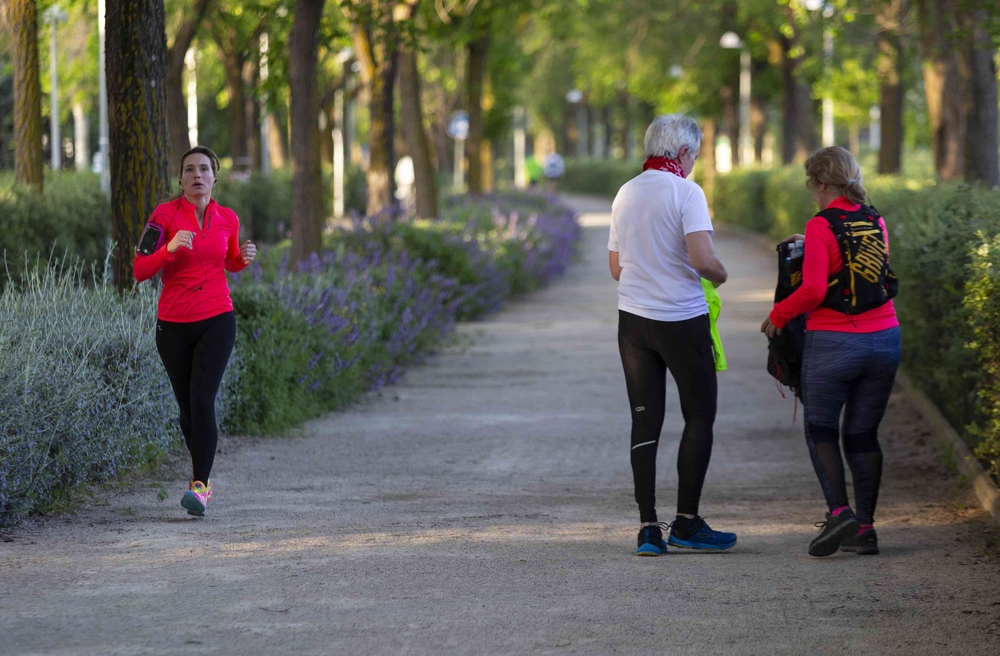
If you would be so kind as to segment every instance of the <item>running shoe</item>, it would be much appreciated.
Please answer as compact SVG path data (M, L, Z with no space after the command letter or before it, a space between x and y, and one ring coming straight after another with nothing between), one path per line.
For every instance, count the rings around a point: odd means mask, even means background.
M860 528L860 524L850 509L846 509L834 516L829 513L826 514L826 521L815 524L821 529L820 534L810 542L808 554L815 557L825 557L836 553L844 541L857 534Z
M638 535L638 547L636 553L637 556L655 557L667 553L667 545L662 536L662 524L656 524L647 526L641 528Z
M190 481L189 490L182 499L181 504L187 511L191 515L204 517L208 502L211 496L211 482L207 486L200 481Z
M737 539L737 534L712 530L702 517L688 518L679 516L670 525L671 530L668 539L668 544L675 547L698 550L721 551L727 550L735 546Z
M861 530L853 536L847 538L840 544L840 550L847 552L854 552L860 555L875 555L879 553L877 534L874 528L870 528Z

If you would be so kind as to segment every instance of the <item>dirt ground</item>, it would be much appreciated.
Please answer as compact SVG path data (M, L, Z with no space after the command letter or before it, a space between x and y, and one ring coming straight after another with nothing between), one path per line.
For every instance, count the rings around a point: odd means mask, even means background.
M354 408L311 423L302 436L261 440L225 439L212 477L216 492L207 518L192 519L178 506L185 482L176 478L99 494L91 505L24 525L0 541L0 654L575 654L642 653L693 654L1000 654L1000 571L996 533L939 450L919 414L901 394L893 397L882 431L886 473L876 519L883 554L811 559L805 549L825 511L790 397L783 400L764 370L765 344L759 332L774 285L773 253L757 240L721 230L716 245L729 270L721 327L731 369L720 375L720 411L701 511L714 527L739 533L739 545L725 555L674 551L661 558L634 558L638 516L630 487L628 406L616 343L616 288L607 271L607 202L574 198L585 228L580 260L561 281L482 322L462 325L456 343L407 375L401 384L369 396ZM680 415L672 382L658 471L661 519L672 518ZM158 501L159 484L170 494Z

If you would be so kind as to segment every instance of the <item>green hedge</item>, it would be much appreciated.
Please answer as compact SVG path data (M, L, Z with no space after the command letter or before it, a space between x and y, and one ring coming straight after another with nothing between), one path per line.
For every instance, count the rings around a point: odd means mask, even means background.
M9 174L0 175L0 252L6 257L7 269L0 268L0 290L4 285L8 275L18 281L25 271L23 257L25 253L47 260L53 249L59 254L68 251L83 261L81 273L90 278L91 266L103 266L110 236L110 202L100 189L99 176L88 173L49 173L46 177L44 194L38 195L31 189L13 184L13 176Z
M565 173L558 186L560 192L586 194L614 197L622 185L642 171L642 162L610 159L565 159Z
M918 180L882 177L865 181L870 200L885 217L890 231L892 265L900 279L900 291L895 303L903 331L904 344L903 365L914 383L927 392L985 462L1000 476L1000 299L995 292L1000 265L1000 192L959 184L934 185ZM779 239L802 230L817 209L804 183L802 168L791 167L769 171L753 170L736 172L717 178L713 212L715 220L745 227Z

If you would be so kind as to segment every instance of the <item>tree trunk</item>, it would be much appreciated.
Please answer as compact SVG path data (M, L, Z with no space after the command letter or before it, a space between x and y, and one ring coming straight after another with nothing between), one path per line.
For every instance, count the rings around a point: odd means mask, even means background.
M229 124L230 142L229 153L233 162L232 171L246 171L249 167L248 144L247 140L246 89L243 76L243 69L246 60L244 54L230 50L220 37L216 34L216 40L221 56L229 98L227 109L227 115Z
M290 116L293 178L292 219L292 261L299 265L312 254L319 252L322 246L322 182L319 158L319 146L316 136L316 119L318 108L318 99L316 89L316 73L318 50L318 33L325 0L297 0L288 46L291 107Z
M287 164L288 155L282 127L277 117L273 112L268 114L267 120L269 121L268 133L269 151L272 167L275 169L283 169Z
M469 134L466 145L466 153L468 160L468 189L470 193L481 194L484 190L483 169L480 155L483 138L483 119L482 104L484 81L486 75L488 54L490 43L490 26L487 22L483 34L470 42L467 47L467 100L466 105L469 118Z
M716 137L716 122L714 118L706 118L702 123L703 136L699 159L700 163L701 185L704 191L710 208L712 207L714 196L715 179L717 170L715 147Z
M764 142L767 126L767 120L764 103L761 98L754 96L751 101L751 131L753 140L754 154L754 162L758 165L762 164Z
M955 32L956 0L918 0L917 4L920 17L921 37L924 60L924 79L936 170L941 180L957 180L962 178L965 153L966 122L963 107L963 93L959 58L951 40Z
M388 136L391 131L389 124L393 116L386 111L389 91L386 87L384 65L375 69L368 82L369 100L369 169L367 174L368 192L367 215L375 215L390 207L393 202L392 181L393 172L391 167Z
M602 134L603 144L602 151L604 159L610 159L611 155L611 139L612 135L611 110L609 106L605 105L601 110L601 123L603 127Z
M373 32L382 31L385 26L374 25L369 22L355 23L352 30L355 53L361 66L360 77L368 98L369 110L369 166L367 174L367 214L371 216L380 214L394 203L393 184L393 125L394 117L392 106L394 80L398 51L396 41L383 34L376 43L372 38Z
M183 75L185 68L185 56L191 45L206 12L213 0L197 0L192 9L185 13L188 17L181 26L168 52L166 78L167 118L170 143L170 170L179 172L181 155L191 148L188 130L187 113Z
M798 104L796 97L799 89L795 79L795 71L796 61L790 57L790 51L793 43L785 37L780 38L782 56L781 63L783 95L782 134L782 165L788 165L794 162L796 142L796 115Z
M986 25L988 17L986 10L979 10L969 16L968 32L971 36L968 42L970 101L968 120L966 180L981 181L991 188L1000 185L1000 162L998 158L998 119L997 81L994 55L995 51L989 35L981 26Z
M404 48L400 55L400 63L399 78L403 135L414 164L416 214L422 218L434 218L438 215L436 189L430 144L424 128L421 100L420 82L416 51Z
M726 129L726 134L729 140L731 148L731 169L739 168L739 122L737 106L731 86L725 86L720 89L720 95L722 103L724 115L724 122Z
M904 50L900 34L908 4L907 0L894 0L890 2L877 3L876 19L880 29L877 43L876 70L880 86L880 124L881 144L879 153L878 174L898 174L901 170L903 135L903 111L904 91L902 83L903 59Z
M815 106L808 87L796 76L795 85L797 89L795 94L796 108L795 116L796 122L796 160L803 163L813 151L817 149L819 144L815 116Z
M34 187L40 194L43 190L43 160L40 73L38 47L37 11L35 0L8 0L7 9L12 41L14 77L14 118L15 178L17 182Z
M244 114L246 123L245 127L247 156L249 169L258 172L261 168L262 151L261 144L261 116L259 100L254 90L259 86L260 76L260 36L255 36L251 39L248 51L251 55L243 62L242 73L245 103Z
M630 105L628 97L628 91L621 91L618 95L618 100L619 110L622 115L622 120L619 124L621 129L618 133L618 142L621 147L622 157L628 160L632 159L632 154L629 148L629 134L632 130L632 114L630 110Z
M167 52L164 28L163 0L107 0L106 58L109 120L112 239L116 245L113 266L114 283L121 292L133 286L133 249L146 222L156 205L166 199L171 190L169 169L170 151L166 114L166 72Z

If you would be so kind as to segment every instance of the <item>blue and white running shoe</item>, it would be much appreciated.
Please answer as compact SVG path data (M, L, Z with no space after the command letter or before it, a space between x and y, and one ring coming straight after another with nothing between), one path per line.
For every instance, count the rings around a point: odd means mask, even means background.
M722 551L732 548L737 542L736 534L712 530L700 515L692 519L678 516L670 525L671 530L668 539L668 544L675 547L699 550Z

